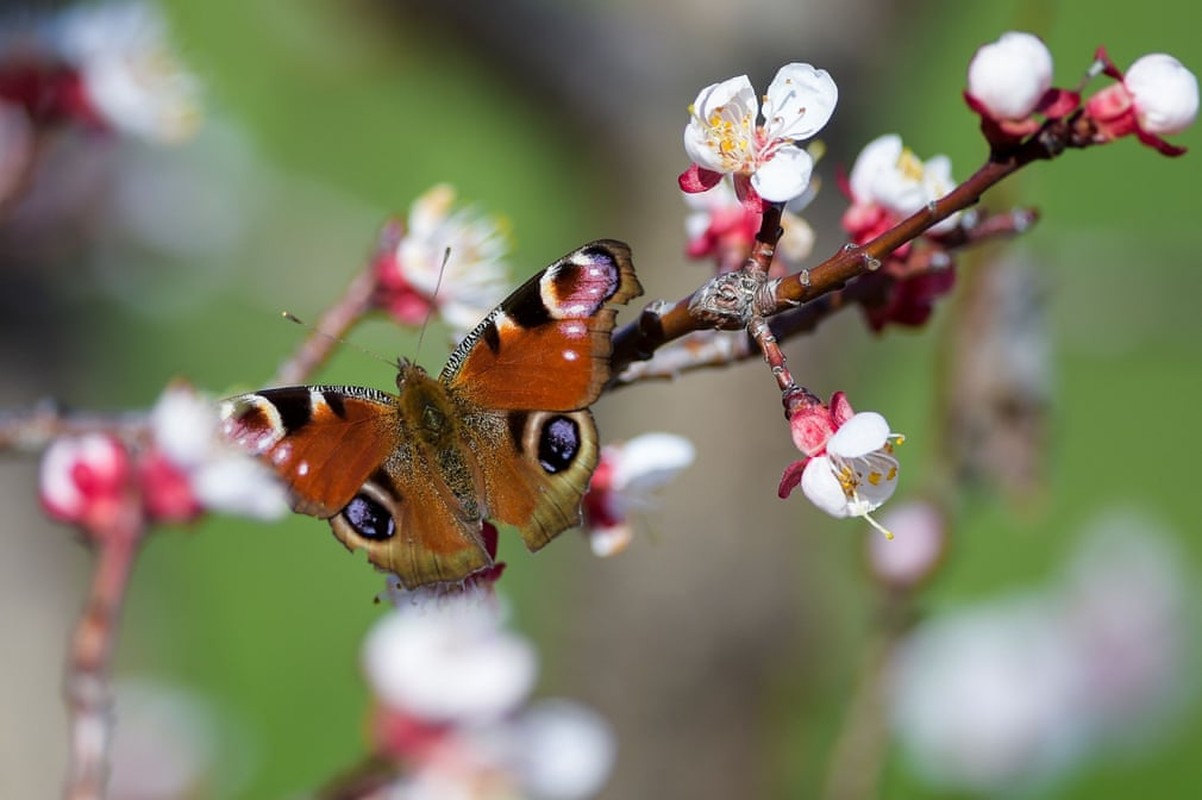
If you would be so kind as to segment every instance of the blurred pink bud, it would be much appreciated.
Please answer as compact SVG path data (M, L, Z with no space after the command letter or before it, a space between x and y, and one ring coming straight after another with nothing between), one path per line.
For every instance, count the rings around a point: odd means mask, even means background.
M178 467L160 451L156 449L144 455L138 462L138 475L143 497L143 505L149 518L158 521L172 523L188 522L198 517L203 512L204 507L192 489L189 475Z
M49 515L59 520L78 524L92 531L107 530L120 513L122 505L129 502L132 483L130 458L123 444L113 436L100 432L56 439L43 454L40 475L40 497L43 507Z
M946 548L947 535L945 518L935 506L926 501L914 501L892 508L882 516L881 524L895 534L895 541L889 541L879 537L871 537L867 543L868 562L872 574L884 584L901 589L916 586L932 573L942 558Z

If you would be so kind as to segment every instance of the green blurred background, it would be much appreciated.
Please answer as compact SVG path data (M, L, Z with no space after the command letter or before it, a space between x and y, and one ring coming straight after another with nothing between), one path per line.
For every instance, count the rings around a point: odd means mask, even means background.
M959 97L974 48L1013 27L1040 33L1057 58L1056 83L1072 86L1103 42L1120 66L1149 51L1166 51L1202 69L1197 4L1184 2L798 3L764 0L719 9L705 0L494 4L311 0L162 4L183 57L204 81L210 128L185 157L206 187L192 212L225 225L231 242L172 259L119 246L75 275L64 265L44 299L47 317L7 325L5 350L15 352L4 395L15 406L50 394L81 408L147 407L174 375L218 393L252 387L267 378L301 335L276 317L282 308L312 320L371 251L376 226L435 182L452 182L464 200L509 219L519 272L529 273L582 241L605 236L630 240L649 299L682 297L707 274L683 260L683 213L674 178L686 163L679 139L687 105L702 85L746 71L761 88L781 63L802 59L830 69L842 94L821 167L827 186L812 210L821 258L840 246L834 170L876 134L897 130L922 157L947 152L963 178L985 154L974 120ZM516 626L535 637L543 659L543 692L584 699L616 724L620 760L606 797L816 797L874 618L871 589L859 566L863 531L774 497L780 470L794 457L768 373L754 364L618 394L597 406L605 439L665 428L696 440L700 462L671 487L634 548L614 561L594 561L574 535L535 557L503 544ZM986 205L1037 204L1045 219L1018 244L1047 284L1055 373L1047 472L1037 499L980 492L964 498L952 558L921 604L932 612L1042 581L1058 569L1084 522L1113 502L1144 508L1179 533L1192 576L1202 568L1194 485L1202 328L1197 302L1202 139L1196 129L1174 139L1193 151L1174 161L1127 141L1034 166L986 198ZM371 602L383 583L360 556L350 557L319 522L299 518L271 527L222 518L155 537L139 562L122 638L118 672L179 683L211 699L240 733L225 743L245 759L239 797L290 797L318 785L363 754L366 693L357 668L359 642L382 608ZM5 465L10 507L21 514L3 538L38 542L4 557L12 577L4 617L13 669L0 714L8 785L57 791L63 746L56 671L85 584L89 559L66 532L29 518L36 504L30 465ZM873 337L852 314L790 350L797 375L819 394L844 389L907 433L901 494L929 489L945 312L926 331ZM1202 797L1202 718L1189 711L1139 757L1091 761L1044 791L1055 798ZM390 387L388 368L343 348L321 380ZM941 798L896 757L886 763L884 796ZM353 338L387 357L413 353L414 339L372 322ZM148 174L171 177L173 150L155 154ZM427 342L421 358L435 368L446 353Z

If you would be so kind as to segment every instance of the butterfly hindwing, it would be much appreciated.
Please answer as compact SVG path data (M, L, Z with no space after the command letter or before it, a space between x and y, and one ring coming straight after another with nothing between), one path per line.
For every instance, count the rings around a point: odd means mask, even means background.
M537 551L562 531L581 524L580 506L598 459L597 433L591 412L587 410L572 412L526 411L491 412L465 417L464 434L472 451L490 453L491 457L477 460L489 519L517 527L528 549Z

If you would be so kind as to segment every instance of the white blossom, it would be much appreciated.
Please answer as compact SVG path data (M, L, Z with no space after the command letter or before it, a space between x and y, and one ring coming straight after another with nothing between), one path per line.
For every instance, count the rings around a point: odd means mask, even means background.
M154 141L173 142L189 137L199 125L199 83L181 64L168 43L166 24L155 7L142 2L88 4L76 6L57 19L54 30L58 48L65 59L79 70L87 97L99 116L116 129Z
M402 323L421 325L431 308L436 308L444 321L459 335L464 334L504 298L509 282L509 270L505 260L509 245L500 221L471 209L453 210L456 197L452 186L440 183L412 203L405 230L392 252L384 253L377 264L378 277L385 292L385 305Z
M690 120L684 131L684 147L691 160L699 167L714 173L731 174L750 180L750 185L760 197L771 202L786 202L802 194L808 186L814 161L796 142L812 137L829 121L837 102L837 87L827 72L803 63L792 63L781 68L770 85L764 100L762 125L758 124L760 106L749 78L745 75L710 85L701 91L690 108Z
M908 148L904 146L901 137L896 134L885 134L873 140L864 147L854 163L849 179L853 201L857 205L876 204L900 218L906 218L947 194L957 185L951 174L951 163L948 157L940 155L923 162ZM960 215L958 211L930 228L930 233L945 233L959 224Z
M616 554L627 546L634 534L628 518L633 513L644 512L654 507L653 493L690 465L695 460L695 448L689 440L677 435L656 432L640 435L624 443L605 446L588 495L585 501L585 512L590 544L595 554L602 557Z
M897 486L899 462L893 454L894 444L902 438L891 431L885 418L876 412L861 412L856 414L835 431L826 444L825 452L811 457L805 465L800 484L803 493L814 505L834 517L861 517L891 538L892 534L875 522L870 515L891 497Z
M370 632L364 648L363 665L374 694L386 705L430 722L480 722L504 716L525 701L533 686L537 667L535 652L526 640L502 629L496 609L475 594L448 595L439 602L392 612L380 620Z
M165 390L152 412L150 421L155 444L164 457L185 476L198 502L207 509L262 519L277 519L288 513L289 505L285 488L270 469L232 444L220 434L220 406L187 386L175 385Z

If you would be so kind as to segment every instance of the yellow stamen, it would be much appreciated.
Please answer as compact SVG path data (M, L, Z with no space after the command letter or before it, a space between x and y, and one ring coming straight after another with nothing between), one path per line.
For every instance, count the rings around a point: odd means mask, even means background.
M923 164L913 152L908 147L903 149L898 159L897 166L898 170L907 178L916 182L920 182L923 178L924 170Z
M895 538L893 533L875 520L866 512L862 516L870 525L882 533L887 540L892 540Z

